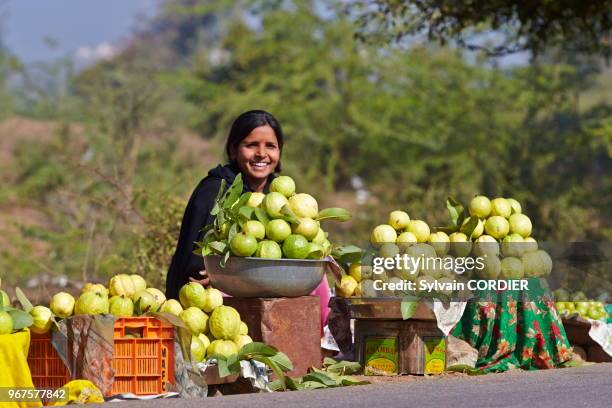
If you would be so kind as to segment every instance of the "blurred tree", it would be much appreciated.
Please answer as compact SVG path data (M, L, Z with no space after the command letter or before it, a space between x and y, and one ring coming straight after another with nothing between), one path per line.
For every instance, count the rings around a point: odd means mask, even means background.
M184 202L174 195L186 196L220 152L232 120L241 112L258 107L269 110L282 121L287 139L283 162L286 173L295 177L299 189L314 194L326 206L345 206L354 210L354 221L331 232L335 242L366 240L373 225L385 221L389 210L401 208L433 225L445 225L448 218L444 204L448 194L466 202L474 193L518 198L534 221L534 235L541 240L611 239L612 141L609 98L610 82L599 62L566 53L561 46L543 51L537 62L517 67L497 66L481 54L412 43L408 47L355 40L355 14L339 14L332 1L249 0L237 1L185 0L165 3L158 17L120 55L69 77L65 90L75 102L57 110L58 95L51 93L45 103L26 105L32 113L48 112L67 121L80 117L82 131L65 123L48 143L21 142L11 160L13 179L1 178L16 199L40 209L49 219L47 226L23 229L22 234L8 237L20 249L0 263L1 269L33 274L41 268L83 278L125 271L144 273L153 284L161 283L174 246ZM19 241L30 237L46 242L43 262L35 258L38 250ZM183 127L193 127L204 140L184 139ZM365 203L355 201L356 189L370 193Z
M11 74L19 71L20 67L19 61L9 52L4 43L2 36L2 23L0 20L0 119L4 118L7 114L13 110L13 98L9 89L9 81Z
M588 226L607 211L597 200L577 204L586 193L577 193L580 183L586 189L599 188L595 182L610 165L607 157L601 158L603 145L599 143L576 144L587 139L576 98L592 85L598 71L564 63L540 67L496 68L483 63L471 64L457 51L413 46L409 51L398 47L379 47L354 41L351 34L354 27L347 17L320 12L322 2L285 2L276 7L269 1L258 26L249 26L240 19L235 20L222 44L224 59L215 61L199 59L191 72L184 73L178 82L199 111L195 124L204 136L215 138L220 145L234 117L242 111L258 107L270 110L284 123L287 136L285 168L289 174L300 175L300 185L323 194L350 187L352 177L360 176L381 203L394 203L406 206L418 217L428 217L429 222L439 225L447 221L443 203L449 193L464 199L476 193L516 196L525 201L526 208L539 218L540 231L550 238L598 236L606 230ZM595 184L584 185L584 173L575 172L578 167L587 172ZM378 205L369 214L383 214L388 208ZM575 220L559 226L558 217ZM596 156L603 160L593 167L591 162ZM544 210L553 204L555 211ZM575 120L558 122L564 117Z
M518 51L528 50L537 55L552 47L559 46L571 52L609 56L612 49L612 2L608 0L578 1L569 0L559 1L538 0L534 1L500 0L451 1L437 0L379 0L357 1L350 0L342 5L350 15L355 16L360 26L359 34L364 37L384 37L385 41L402 39L407 36L426 35L428 39L445 43L455 41L461 46L470 49L485 50L492 55L501 55ZM483 33L493 34L483 38Z

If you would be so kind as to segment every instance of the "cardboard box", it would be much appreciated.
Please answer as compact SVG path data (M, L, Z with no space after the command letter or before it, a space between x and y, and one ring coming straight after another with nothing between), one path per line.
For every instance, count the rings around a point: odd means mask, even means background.
M321 331L319 297L305 296L294 298L225 298L223 303L237 309L242 319L248 326L249 334L254 341L259 341L272 346L285 353L293 363L294 369L287 374L291 376L303 376L311 366L321 367L322 363L321 346Z
M436 321L426 321L410 319L406 320L389 320L357 319L355 323L355 340L357 355L366 375L391 375L404 374L425 375L442 373L446 368L447 337L438 329Z

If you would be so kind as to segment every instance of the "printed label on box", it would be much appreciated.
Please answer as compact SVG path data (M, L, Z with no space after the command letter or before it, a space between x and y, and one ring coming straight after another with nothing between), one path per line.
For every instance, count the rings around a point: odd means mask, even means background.
M425 350L424 374L440 374L444 372L446 364L446 342L444 337L423 337L423 339Z
M398 352L397 348L398 344L398 339L395 337L367 337L365 341L365 354L364 359L365 363L364 372L365 375L389 375L398 374Z

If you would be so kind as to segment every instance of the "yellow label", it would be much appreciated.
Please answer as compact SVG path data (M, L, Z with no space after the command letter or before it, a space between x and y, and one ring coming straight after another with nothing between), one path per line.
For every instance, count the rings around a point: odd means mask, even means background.
M424 374L440 374L444 372L446 364L446 342L444 337L424 337L423 339L425 351L424 360Z
M398 358L397 347L397 338L371 337L367 337L365 344L365 359L364 375L390 375L399 373L397 363Z
M393 374L397 372L396 364L391 360L384 358L376 358L368 361L365 371L365 375L376 375Z
M428 362L425 368L425 372L428 374L439 374L443 372L444 370L444 361L437 359L433 359Z

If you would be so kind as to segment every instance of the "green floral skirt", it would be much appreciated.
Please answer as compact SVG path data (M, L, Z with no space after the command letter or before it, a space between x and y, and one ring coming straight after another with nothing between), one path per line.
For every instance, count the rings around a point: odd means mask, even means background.
M519 291L479 291L475 301L469 302L461 320L455 328L453 335L467 342L479 351L478 359L476 367L485 372L499 372L517 368L528 370L551 368L555 368L572 359L573 354L562 323L558 315L550 292L539 281L530 279L530 293Z

